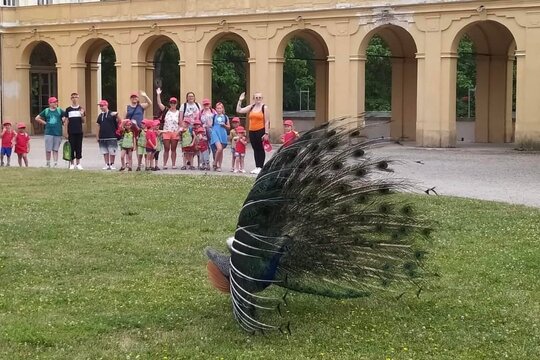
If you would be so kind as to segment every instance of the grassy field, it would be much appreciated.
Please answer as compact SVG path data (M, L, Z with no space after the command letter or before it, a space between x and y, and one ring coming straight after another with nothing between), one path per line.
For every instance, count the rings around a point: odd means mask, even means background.
M67 359L458 359L540 359L540 210L480 201L438 197L414 197L413 201L440 224L430 249L429 264L442 275L433 280L418 299L413 292L396 301L394 294L348 301L338 301L291 293L288 310L293 335L249 336L239 329L232 317L229 298L213 290L206 280L204 247L210 245L223 249L223 240L233 233L237 213L253 179L226 176L216 177L160 176L144 174L132 174L2 169L0 177L4 186L0 202L0 359L62 358Z

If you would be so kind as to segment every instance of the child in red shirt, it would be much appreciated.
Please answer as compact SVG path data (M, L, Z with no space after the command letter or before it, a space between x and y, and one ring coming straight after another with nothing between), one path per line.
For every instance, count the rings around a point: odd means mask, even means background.
M16 134L11 128L11 122L5 120L3 124L3 129L1 133L1 146L0 153L1 159L0 166L4 166L4 154L6 157L6 166L10 167L10 161L14 139Z
M292 120L284 120L284 133L281 137L281 140L283 144L283 147L286 147L290 145L299 137L299 133L293 130L293 125L294 125Z
M241 173L245 173L244 166L244 161L246 150L247 141L245 128L239 125L236 129L238 140L236 141L234 159L235 157L234 172L236 173L240 172Z
M155 120L146 120L145 124L146 128L146 163L145 170L155 170L154 159L154 154L156 150L157 144L157 131L153 128L159 125L159 120L153 121Z
M207 133L203 127L200 127L195 130L197 141L197 148L199 155L200 166L199 167L200 170L210 170L209 160L209 156L210 152Z
M18 163L21 168L23 159L24 161L25 167L28 167L28 159L27 155L30 150L30 138L26 130L26 126L24 123L20 123L16 126L18 130L15 137L15 152L18 156Z

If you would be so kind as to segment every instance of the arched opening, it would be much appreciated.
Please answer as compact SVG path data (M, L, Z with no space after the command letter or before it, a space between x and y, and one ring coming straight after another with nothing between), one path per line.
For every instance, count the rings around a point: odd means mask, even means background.
M364 84L364 99L359 100L365 102L366 119L367 123L380 123L380 120L392 120L389 124L375 127L368 129L368 136L375 137L385 136L403 140L414 141L416 137L417 99L417 64L416 55L417 49L413 37L404 29L394 25L386 25L372 31L366 38L361 47L360 54L366 54L365 71L359 72L365 75L365 79L361 79L360 84Z
M246 46L235 38L228 37L224 37L214 49L212 57L212 92L211 97L214 103L220 101L225 105L225 112L231 115L236 114L236 105L239 94L245 91L249 99L248 79L249 73L249 67L248 60L249 54Z
M459 33L454 42L453 51L457 52L456 101L456 132L457 142L501 143L514 142L516 97L516 73L517 65L515 57L515 42L512 33L502 24L492 21L480 21L466 27Z
M141 75L143 82L142 87L153 100L153 108L152 112L154 117L159 116L160 112L155 91L158 87L162 89L161 99L164 105L168 105L168 99L173 96L182 101L180 97L180 53L178 48L172 39L166 36L161 35L149 37L142 45L139 54Z
M30 115L32 119L40 113L44 108L48 106L48 98L52 96L58 96L58 84L56 64L57 60L56 54L51 46L45 42L39 42L31 52L29 61L30 65L29 73L30 85ZM43 125L33 122L33 134L42 134L44 130Z
M296 130L304 131L323 123L328 120L328 79L329 73L328 58L329 54L327 46L320 35L310 30L300 30L292 33L282 40L278 53L283 58L282 85L282 96L276 98L282 101L283 118L294 120Z
M96 129L95 121L98 111L97 104L100 99L106 99L109 103L109 109L114 111L118 110L117 87L116 54L114 49L109 42L103 39L94 39L86 42L79 51L78 57L81 70L84 71L84 81L80 81L85 85L80 89L76 89L79 93L82 104L85 107L87 116L86 130L93 133Z

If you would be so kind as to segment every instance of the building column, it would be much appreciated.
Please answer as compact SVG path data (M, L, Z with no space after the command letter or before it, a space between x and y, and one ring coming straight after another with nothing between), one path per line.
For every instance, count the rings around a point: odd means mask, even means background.
M403 88L402 92L403 106L403 123L401 137L407 140L414 141L416 137L417 107L417 62L415 58L409 57L404 59L403 76Z
M491 83L490 85L491 78L490 73L490 55L476 55L476 80L475 103L475 142L480 143L485 143L489 142L489 123L490 103L489 99Z
M337 117L340 112L337 105L335 99L332 102L332 110L329 109L329 73L330 67L335 67L336 65L334 56L328 56L327 62L317 61L315 63L316 90L315 99L315 108L316 112L315 117L315 126L320 125L327 121ZM334 78L333 85L338 89L340 82L336 78ZM335 74L335 70L331 72Z
M194 90L187 90L188 91L195 91L196 95L197 102L201 102L203 98L212 98L212 73L213 67L211 59L203 59L201 60L197 60L197 72L199 75L198 79L195 79L193 85ZM221 99L212 99L212 101L217 101Z
M274 94L274 99L268 99L273 105L270 109L270 137L272 142L279 142L280 137L283 132L283 127L282 123L283 119L283 74L284 58L270 58L268 61L268 77L270 89L271 89L269 93Z
M11 91L6 91L4 84L9 81L5 73L2 86L4 104L3 115L4 119L9 119L13 121L17 118L26 123L26 124L30 134L34 134L34 128L33 126L35 123L30 114L30 74L31 64L17 64L15 67L16 71L15 78L10 84L17 84L18 91L12 88Z
M145 74L145 84L143 88L147 94L149 98L153 101L153 105L147 109L146 113L147 113L146 117L152 117L156 114L155 109L158 109L155 99L154 82L154 76L155 66L147 61L144 68ZM164 98L162 101L166 101ZM157 113L159 115L159 109Z
M417 68L417 74L416 89L417 97L416 101L417 113L416 123L415 124L416 144L423 147L424 114L423 110L424 108L425 99L424 84L425 78L424 74L426 65L425 64L425 53L418 53L414 56L416 56Z
M517 65L517 89L516 112L516 126L515 139L517 144L531 144L540 145L540 122L539 118L540 110L540 82L536 79L540 79L540 56L533 51L526 52L523 50L516 51ZM536 37L529 37L529 32L527 36L527 47L531 46L534 49L540 48L540 29L530 29L531 35Z
M505 143L505 130L506 112L507 96L512 94L511 91L508 95L507 72L508 55L492 56L490 63L490 71L489 106L488 139L489 143Z
M513 98L514 68L515 56L508 56L507 64L506 69L506 78L507 76L506 85L506 108L504 126L504 142L509 143L514 142L514 121L513 102Z
M357 124L358 127L363 127L365 124L365 116L363 116L365 111L365 66L367 59L364 55L353 55L349 57L349 73L350 77L349 88L350 95L349 108L351 115L359 116Z

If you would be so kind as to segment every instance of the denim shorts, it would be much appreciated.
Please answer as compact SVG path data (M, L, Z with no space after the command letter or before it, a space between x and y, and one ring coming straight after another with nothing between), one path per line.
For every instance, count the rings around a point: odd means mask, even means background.
M1 151L0 149L1 156L2 156L6 155L4 156L10 157L12 153L12 148L10 147L1 147Z

